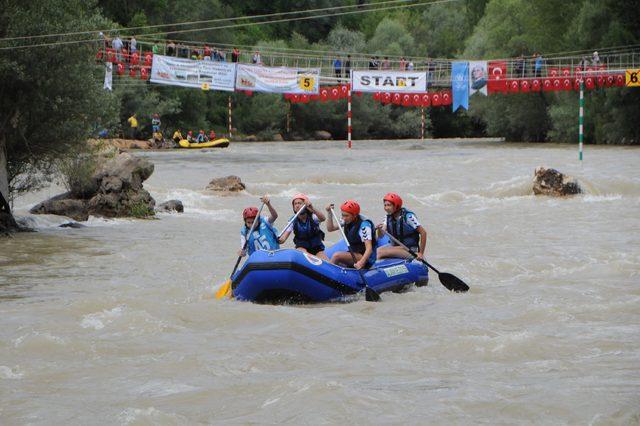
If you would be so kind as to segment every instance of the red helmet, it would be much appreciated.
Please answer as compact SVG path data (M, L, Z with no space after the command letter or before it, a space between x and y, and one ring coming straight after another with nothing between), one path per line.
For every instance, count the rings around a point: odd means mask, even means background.
M403 203L401 198L398 194L394 193L388 193L384 196L383 201L387 201L391 203L395 206L396 210L401 208Z
M349 213L355 216L359 215L360 211L360 207L358 203L352 200L346 200L341 206L341 211Z
M305 203L310 201L309 200L309 199L305 194L301 193L297 193L292 199L292 206L296 199L302 199Z
M243 215L243 219L251 218L255 218L256 217L258 213L258 209L255 207L248 207L244 209L242 215Z

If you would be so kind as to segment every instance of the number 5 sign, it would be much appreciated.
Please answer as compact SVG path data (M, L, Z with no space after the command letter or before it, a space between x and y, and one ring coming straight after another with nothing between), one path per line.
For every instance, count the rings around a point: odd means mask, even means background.
M628 87L640 87L640 69L635 69L637 70L630 69L632 70L626 70L626 75L625 79L627 88Z
M300 75L299 78L298 85L301 90L308 91L314 91L315 85L315 76L304 75Z

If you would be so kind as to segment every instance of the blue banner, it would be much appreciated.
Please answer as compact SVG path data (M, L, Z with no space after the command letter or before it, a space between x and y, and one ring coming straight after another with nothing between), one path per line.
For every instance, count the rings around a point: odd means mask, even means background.
M460 106L468 110L469 96L469 62L453 62L452 65L451 81L453 101L452 106L454 113Z

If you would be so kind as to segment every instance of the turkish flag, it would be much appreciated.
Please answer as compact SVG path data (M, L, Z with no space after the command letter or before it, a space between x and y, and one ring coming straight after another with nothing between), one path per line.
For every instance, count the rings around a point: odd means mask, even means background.
M410 106L411 104L411 96L407 94L406 94L402 96L402 105L406 107Z
M566 91L570 91L572 88L572 79L570 78L564 78L562 81L562 88Z
M311 97L309 97L311 101L315 101L319 100L320 96L315 94L311 95L309 96Z
M412 105L416 107L418 107L422 106L422 100L420 95L418 94L413 94L412 97Z
M614 85L615 81L615 79L613 75L607 75L606 80L606 87L610 87Z
M387 92L385 92L382 96L382 102L383 104L387 104L391 103L392 99L391 93Z
M544 91L552 91L553 89L553 82L551 79L545 78L542 82L542 86Z
M300 102L300 95L296 94L293 94L291 97L291 101L292 103L296 103Z
M520 91L524 93L529 93L531 90L531 82L527 79L524 79L520 80Z
M446 106L451 105L452 105L452 96L450 91L446 91L442 92L442 105Z
M392 96L392 103L396 105L400 105L402 101L402 98L400 94L398 93L394 93Z
M626 85L625 80L625 75L619 74L615 76L616 80L616 86L620 87L624 87Z
M571 68L566 67L561 69L562 76L567 77L571 76Z
M119 75L123 75L125 72L125 68L123 64L122 63L118 63L117 66L117 74Z
M548 75L551 77L557 77L559 73L557 68L551 68L549 69L548 70Z
M586 88L590 90L594 89L595 85L595 81L594 77L587 77L585 80L585 84Z
M553 90L556 91L561 90L562 88L562 82L559 78L555 78L552 80L553 86Z
M301 95L300 99L302 103L309 103L310 99L309 95L308 94L305 94Z
M340 93L340 97L343 98L347 98L349 89L347 85L340 85L339 87Z
M489 79L487 87L489 93L500 92L506 92L505 88L504 81L507 77L507 65L506 61L489 61L488 64L488 69Z
M329 90L326 88L322 88L320 91L320 98L321 102L327 102L329 98Z
M330 90L330 98L333 100L338 100L340 97L340 92L338 88L336 87L332 87Z
M537 92L541 91L542 85L542 80L537 78L533 78L531 82L531 89L533 92Z
M601 75L596 78L596 79L598 87L602 87L605 85L606 81L606 77Z
M437 92L433 94L431 98L431 106L435 106L433 107L439 106L441 105L442 97L441 99L441 94L438 92Z
M431 106L431 95L429 94L423 94L421 97L422 105L423 107L427 107Z
M140 78L143 80L147 80L149 77L149 68L145 67L142 67L140 70Z
M512 93L518 93L519 91L520 85L519 80L515 79L517 80L510 80L509 83L509 92Z
M373 99L377 101L379 101L381 98L381 92L375 92L373 95Z

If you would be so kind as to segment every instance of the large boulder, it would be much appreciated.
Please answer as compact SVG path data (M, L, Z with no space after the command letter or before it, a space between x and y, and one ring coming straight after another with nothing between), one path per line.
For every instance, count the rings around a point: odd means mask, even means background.
M146 159L138 158L126 153L122 153L112 158L101 159L95 171L91 177L91 184L86 187L88 192L84 191L81 196L70 192L58 195L35 206L30 211L34 214L51 214L67 216L79 221L86 221L89 215L105 217L146 217L154 214L155 201L143 187L142 183L151 176L154 170L154 165Z
M238 192L244 190L246 186L242 183L241 179L237 176L230 175L225 177L219 178L215 178L207 185L206 190L214 191L219 192Z
M157 206L156 205L155 211L158 212L174 212L182 213L184 212L184 208L183 203L179 200L169 200Z
M313 135L315 140L328 140L332 139L332 136L330 132L322 130L317 130L319 131L315 131Z
M575 178L566 175L554 169L540 166L535 169L533 183L533 190L534 194L558 197L583 193L582 192L581 188Z

